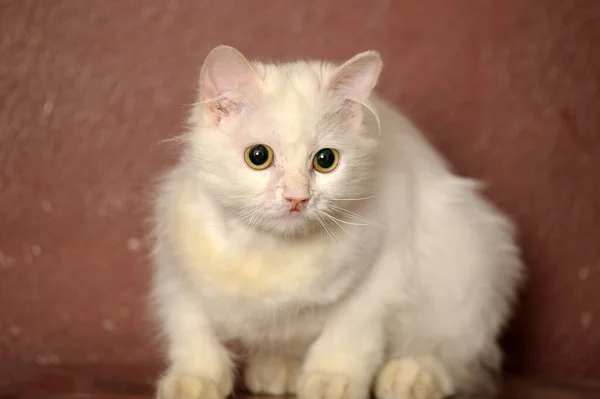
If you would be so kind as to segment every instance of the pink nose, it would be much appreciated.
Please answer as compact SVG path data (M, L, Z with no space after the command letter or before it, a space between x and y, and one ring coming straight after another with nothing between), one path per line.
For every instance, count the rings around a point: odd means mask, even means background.
M286 203L290 206L291 210L295 210L298 211L303 208L310 199L310 197L289 197L285 196L284 198Z

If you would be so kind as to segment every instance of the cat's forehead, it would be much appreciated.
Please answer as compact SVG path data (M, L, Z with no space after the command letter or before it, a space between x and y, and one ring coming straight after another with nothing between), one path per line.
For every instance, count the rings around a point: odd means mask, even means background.
M253 67L260 76L262 81L265 92L277 92L282 89L293 88L306 94L313 94L318 90L322 89L325 83L332 75L336 68L333 64L321 61L300 61L280 64L274 64L254 63Z
M314 129L322 115L324 96L324 87L333 69L331 65L320 62L300 62L278 65L260 65L256 70L261 74L263 82L263 110L276 127L285 131L280 132L287 140L296 141L304 141L311 140Z

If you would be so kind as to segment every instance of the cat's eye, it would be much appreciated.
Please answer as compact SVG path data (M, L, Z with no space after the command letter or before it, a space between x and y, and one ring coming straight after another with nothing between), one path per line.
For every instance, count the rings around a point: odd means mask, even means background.
M313 159L313 168L317 171L321 173L327 173L333 171L337 167L339 160L339 154L337 150L329 148L325 148L318 151L315 155Z
M272 149L268 146L263 144L257 144L246 149L244 158L247 165L251 168L257 170L263 170L267 168L272 164L274 156Z

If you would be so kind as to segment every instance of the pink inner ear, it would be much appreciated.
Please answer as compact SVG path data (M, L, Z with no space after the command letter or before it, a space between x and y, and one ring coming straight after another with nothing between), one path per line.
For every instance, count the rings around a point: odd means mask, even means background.
M212 122L216 124L220 123L223 118L229 116L229 110L227 109L231 107L227 104L223 104L227 101L225 100L215 100L206 105L210 113L210 117Z
M234 101L231 99L226 97L221 99L211 101L205 104L205 108L209 111L207 116L211 122L215 124L219 124L222 120L228 117L232 114L240 115L244 106L242 103Z
M380 55L375 52L366 52L357 55L339 67L338 71L332 77L329 89L338 94L350 99L354 99L359 101L366 101L376 84L380 74L382 65Z
M357 127L362 123L363 117L363 112L362 108L363 108L362 104L352 100L344 100L343 107L349 111L347 119L349 125L353 127Z
M250 106L260 92L260 80L256 72L240 52L228 46L219 46L209 53L202 68L200 79L200 99L204 102L205 116L210 123L218 124L224 119L243 113L244 108Z
M367 101L371 93L377 82L382 66L381 59L378 53L370 51L362 53L357 55L339 67L338 71L332 76L328 89L334 96L343 99L342 107L344 120L350 126L355 127L361 124L363 120L363 102Z

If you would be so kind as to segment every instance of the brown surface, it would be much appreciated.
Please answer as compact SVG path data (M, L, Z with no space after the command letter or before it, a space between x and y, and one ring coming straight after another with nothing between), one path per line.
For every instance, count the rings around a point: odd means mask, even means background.
M0 369L0 399L141 399L153 399L154 383L158 374L156 370L135 368L117 367L61 367L15 367L8 369ZM580 385L552 383L510 377L503 385L503 392L497 399L596 399L600 397L600 385ZM239 399L255 399L278 398L272 397L250 396L240 388L234 398Z
M156 142L180 133L186 107L193 99L197 74L206 51L220 43L235 45L251 57L290 59L300 57L325 57L339 60L371 47L382 51L385 63L380 92L407 111L463 173L488 180L490 196L518 220L531 276L527 294L510 341L509 361L512 369L551 377L600 378L600 112L600 3L596 0L527 0L316 1L291 3L271 1L181 1L25 0L0 2L0 360L44 363L156 363L157 355L145 317L144 300L148 270L142 238L148 186L157 171L173 158L173 148Z

